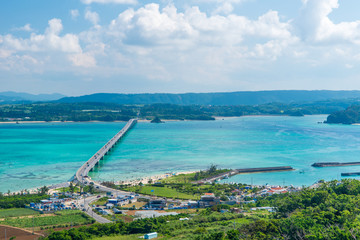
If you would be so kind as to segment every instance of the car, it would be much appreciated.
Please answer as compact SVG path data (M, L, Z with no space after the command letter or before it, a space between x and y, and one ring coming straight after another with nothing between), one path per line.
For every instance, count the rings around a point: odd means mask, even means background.
M99 189L99 186L96 186L97 189Z
M97 198L100 198L102 196L98 195Z

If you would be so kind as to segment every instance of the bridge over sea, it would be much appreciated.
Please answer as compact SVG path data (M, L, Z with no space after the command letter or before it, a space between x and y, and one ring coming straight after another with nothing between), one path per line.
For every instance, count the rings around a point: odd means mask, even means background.
M124 137L129 130L137 123L137 119L130 119L124 127L112 138L99 150L86 162L78 169L75 175L76 180L79 182L86 185L89 183L88 177L88 173L99 163L99 161L103 159L105 155L107 155L112 148L117 144L120 139ZM96 185L101 185L99 184L94 183L96 182L92 182ZM106 188L105 186L101 186L101 187Z

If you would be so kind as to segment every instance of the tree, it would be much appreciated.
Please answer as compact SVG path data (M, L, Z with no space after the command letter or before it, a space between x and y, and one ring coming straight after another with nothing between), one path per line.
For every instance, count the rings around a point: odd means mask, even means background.
M72 182L70 182L69 189L71 193L74 193L75 189L75 187Z
M88 189L90 193L94 193L94 186L93 185L89 185L89 188Z
M208 171L210 174L216 172L217 168L217 166L213 164L212 163Z
M41 195L46 194L47 194L47 193L49 190L50 189L46 186L44 186L40 188L40 194L43 194Z

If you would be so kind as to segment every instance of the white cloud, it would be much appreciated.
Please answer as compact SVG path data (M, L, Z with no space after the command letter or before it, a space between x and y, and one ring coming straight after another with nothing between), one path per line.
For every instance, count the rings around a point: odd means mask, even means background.
M76 20L79 15L80 15L78 10L76 9L72 9L71 11L70 9L70 14L73 20L74 19L75 21L75 18Z
M87 53L81 53L77 54L74 54L69 56L69 58L73 64L75 66L88 68L97 66L96 65L96 61L94 57L91 54Z
M91 10L86 10L85 15L85 19L89 21L94 25L97 25L100 19L98 13L90 11Z
M94 3L107 4L111 3L116 4L135 4L138 2L135 0L80 0L85 4L90 4Z
M14 28L15 31L23 31L30 32L35 31L30 27L32 26L28 23L29 24L25 24L24 26L18 28Z
M63 27L60 19L53 18L48 23L49 25L46 30L44 34L38 34L32 33L29 39L17 38L11 35L6 35L2 37L2 45L6 48L10 50L21 51L32 51L36 52L41 51L51 51L74 52L80 52L81 50L80 44L77 36L73 34L65 34L64 36L60 36L60 34L63 29Z
M60 19L52 19L44 32L40 34L32 33L27 39L10 34L0 36L0 68L30 69L36 65L35 60L44 65L43 69L53 69L70 72L84 79L110 78L116 83L123 76L138 80L134 85L162 87L168 84L175 87L189 86L188 91L194 85L198 86L197 90L213 86L213 90L225 90L224 85L235 90L234 86L254 87L257 81L263 89L277 87L269 79L276 79L280 75L294 75L310 76L315 69L323 68L334 69L330 65L335 63L346 72L355 72L360 61L360 51L357 46L360 42L360 21L333 23L330 15L333 9L340 7L337 0L303 0L303 8L298 18L284 21L279 12L270 10L257 17L252 17L236 14L235 4L241 4L241 0L209 0L215 9L205 9L201 6L176 5L177 1L161 1L161 4L151 3L128 9L120 13L115 19L104 25L100 25L100 15L90 10L90 5L83 16L94 25L77 34L63 33L64 29ZM129 3L134 1L83 0L85 4L98 3ZM280 83L293 87L286 77ZM73 10L72 16L77 17L80 11ZM304 86L303 82L298 82L297 86ZM206 2L202 0L194 0L191 2ZM18 59L20 66L16 65Z
M272 39L289 39L292 37L290 31L290 24L281 22L276 11L271 11L261 16L255 21L250 20L245 17L234 15L222 16L218 15L208 16L197 7L188 8L184 13L178 13L176 8L172 5L160 9L158 4L148 4L136 11L130 9L120 14L117 19L111 21L109 34L122 38L125 43L136 45L173 45L193 46L194 44L205 45L232 45L241 43L244 37L249 36L254 36Z
M304 5L300 17L297 21L297 23L301 31L303 38L308 41L323 42L335 42L348 41L356 44L360 44L360 21L346 22L341 22L336 24L329 18L329 14L335 9L339 7L338 0L303 0Z
M217 5L216 9L213 12L214 15L218 14L222 14L227 15L233 12L234 8L234 4L238 4L247 1L245 0L207 0L210 2L215 2Z

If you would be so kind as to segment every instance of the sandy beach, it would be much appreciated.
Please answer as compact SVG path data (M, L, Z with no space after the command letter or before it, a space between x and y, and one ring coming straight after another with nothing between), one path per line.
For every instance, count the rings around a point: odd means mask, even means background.
M165 173L163 174L162 174L150 176L145 177L140 179L136 179L124 181L116 181L115 184L121 185L119 184L128 185L137 185L141 183L144 184L148 184L150 180L153 183L160 181L160 180L168 178L175 175L172 173ZM196 172L197 171L188 171L184 172L180 172L175 174L176 175L184 174L188 174Z

